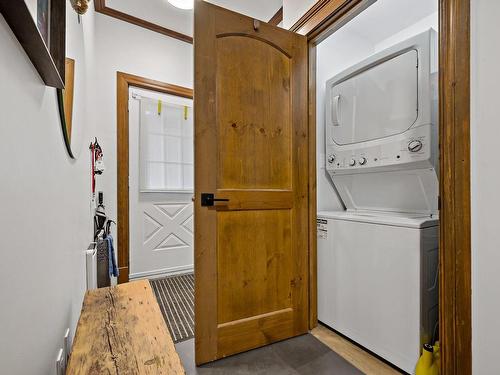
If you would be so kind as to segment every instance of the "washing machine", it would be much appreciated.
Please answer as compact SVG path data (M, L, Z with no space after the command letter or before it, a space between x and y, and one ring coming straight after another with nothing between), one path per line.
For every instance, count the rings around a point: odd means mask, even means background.
M437 38L435 30L429 30L374 55L330 79L326 85L325 164L326 170L344 206L344 210L318 213L317 223L318 243L318 320L408 373L413 373L423 343L430 342L437 329L438 315L438 247L439 240L438 195L437 58L436 50Z
M423 342L430 342L438 320L438 247L439 219L424 216L411 216L377 215L345 212L320 212L317 217L318 281L318 319L322 322L405 371L412 374Z

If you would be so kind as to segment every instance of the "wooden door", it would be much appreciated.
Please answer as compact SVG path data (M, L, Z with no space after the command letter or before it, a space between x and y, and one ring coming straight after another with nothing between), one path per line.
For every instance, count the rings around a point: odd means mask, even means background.
M195 54L195 307L196 364L200 364L307 332L308 328L308 143L307 108L307 41L304 37L201 1L196 1L194 38ZM201 197L202 193L212 193L216 198L229 200L224 202L204 202L214 206L204 206Z

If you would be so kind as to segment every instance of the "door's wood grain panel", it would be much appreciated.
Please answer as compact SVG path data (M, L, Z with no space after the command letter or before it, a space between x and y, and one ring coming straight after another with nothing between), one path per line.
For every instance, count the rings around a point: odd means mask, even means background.
M293 310L289 308L269 313L255 316L238 321L224 324L218 326L219 346L219 352L221 356L237 353L254 348L258 347L290 337L294 336L293 321Z
M218 213L218 323L220 324L263 314L291 307L294 281L291 258L293 251L291 241L291 210L268 210L266 211L231 211Z
M217 39L217 110L219 142L219 170L218 188L286 189L291 187L291 124L290 59L280 50L269 44L257 39L241 36L225 36Z
M230 200L214 207L218 210L256 210L289 209L293 208L293 191L289 190L261 190L231 189L218 189L216 194L218 198L224 198Z

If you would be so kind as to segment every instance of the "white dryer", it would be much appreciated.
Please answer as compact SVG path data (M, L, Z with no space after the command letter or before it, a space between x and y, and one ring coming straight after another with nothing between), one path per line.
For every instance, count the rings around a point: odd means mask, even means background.
M437 77L436 32L429 30L368 58L329 80L326 86L326 124L325 129L326 169L346 209L340 212L318 212L318 316L319 320L409 373L413 373L422 343L431 341L438 319L438 184Z

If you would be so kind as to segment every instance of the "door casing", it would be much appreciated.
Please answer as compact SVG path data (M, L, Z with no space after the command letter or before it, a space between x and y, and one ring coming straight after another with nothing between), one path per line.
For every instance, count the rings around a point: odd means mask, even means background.
M129 92L129 87L134 87L147 89L167 94L193 99L193 90L191 89L162 82L142 77L121 72L117 72L117 203L118 207L117 212L117 236L118 242L117 250L119 274L118 283L124 283L129 281L129 174L129 112L128 108Z
M471 269L470 174L470 0L438 0L439 4L439 77L440 195L440 266L439 273L440 295L439 299L440 309L441 373L448 375L472 375ZM309 208L310 223L309 232L310 263L309 318L310 330L317 325L316 179L316 46L342 26L377 0L320 0L290 29L308 37L309 45Z

